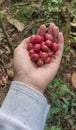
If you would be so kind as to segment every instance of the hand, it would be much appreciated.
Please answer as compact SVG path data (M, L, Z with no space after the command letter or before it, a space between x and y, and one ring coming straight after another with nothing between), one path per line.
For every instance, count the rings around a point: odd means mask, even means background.
M59 33L59 28L54 24L53 23L51 24L50 25L48 29L48 33L50 34L50 38L54 39L59 45L59 49L56 53L50 64L47 64L41 67L37 67L30 59L29 54L28 56L27 44L29 43L30 37L23 40L19 46L15 49L14 54L14 61L15 75L14 79L15 81L19 81L24 83L33 88L34 88L39 91L43 93L46 87L49 83L50 82L53 80L58 70L62 56L64 45L64 40L63 35L60 31ZM46 27L45 25L41 25L37 33L39 35L44 35L46 31Z

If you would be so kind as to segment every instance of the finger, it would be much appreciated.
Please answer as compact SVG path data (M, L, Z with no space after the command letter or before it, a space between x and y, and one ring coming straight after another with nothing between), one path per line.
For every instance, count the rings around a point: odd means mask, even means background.
M43 36L46 32L46 26L45 25L41 25L37 32L37 34Z
M52 36L54 41L57 42L58 42L58 40L59 28L53 23L51 24L50 25L48 31L48 33Z
M64 46L64 40L63 33L59 32L58 37L58 41L59 49L56 53L55 56L55 60L59 61L60 62L63 52Z
M55 25L54 23L51 23L48 29L48 34L54 35L53 34L53 29Z
M53 41L54 40L53 29L55 25L54 23L51 23L48 29L48 34L50 35L50 39ZM48 38L48 40L49 40L49 39Z
M57 52L60 54L64 53L63 52L64 46L64 40L63 33L61 32L59 32L58 36L58 40L59 50L61 50L61 53Z
M59 28L56 26L54 26L53 29L53 34L55 42L58 42L58 40Z

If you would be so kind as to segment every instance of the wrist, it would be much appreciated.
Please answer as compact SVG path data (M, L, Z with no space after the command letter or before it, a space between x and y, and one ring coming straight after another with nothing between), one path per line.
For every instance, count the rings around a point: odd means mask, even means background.
M14 76L14 80L12 81L17 81L22 83L30 87L31 88L32 88L38 91L43 94L44 92L44 90L39 87L38 87L32 83L31 84L31 80L28 80L31 78L28 79L24 77L26 76L18 76L20 75L16 76L18 75Z

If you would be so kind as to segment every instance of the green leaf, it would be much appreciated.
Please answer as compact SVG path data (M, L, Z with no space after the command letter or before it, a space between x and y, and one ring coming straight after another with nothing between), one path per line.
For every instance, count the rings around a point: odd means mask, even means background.
M60 112L60 109L57 107L53 107L50 109L50 113L53 114Z
M61 127L55 126L53 126L49 129L52 130L61 130Z
M1 33L0 36L0 38L5 38L5 37L4 33Z
M69 119L73 116L70 115L66 115L64 119Z
M46 123L45 129L43 130L50 130L50 129Z
M68 89L64 84L63 87L61 89L68 93L72 94L73 93L69 90L71 89Z
M72 126L74 126L73 120L72 119L68 119L68 123Z
M62 98L63 101L68 107L69 103L65 98Z
M76 105L76 103L72 103L73 104L71 106L75 107Z
M73 37L73 39L76 43L76 37Z
M75 112L73 106L71 109L71 113L73 116Z

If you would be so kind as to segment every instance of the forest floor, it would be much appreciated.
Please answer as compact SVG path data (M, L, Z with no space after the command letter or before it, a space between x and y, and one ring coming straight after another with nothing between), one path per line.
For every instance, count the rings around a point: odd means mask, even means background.
M76 86L76 50L70 46L70 38L66 46L65 44L63 56L59 70L57 75L55 79L52 83L50 83L46 91L45 92L45 96L46 96L49 103L51 104L52 108L50 111L49 117L46 126L45 130L76 130ZM50 19L46 23L47 17L46 19L44 13L47 15L47 12L43 12L45 11L43 10L38 10L39 6L38 3L32 3L33 5L28 1L29 2L20 2L14 3L16 2L11 2L7 1L0 4L0 10L4 16L3 18L3 22L7 33L10 37L12 45L12 46L16 47L21 41L23 39L26 37L27 37L33 33L36 33L36 31L40 25L44 23L47 27L50 23L51 22L55 22L58 26L58 21L57 17L53 17L53 14ZM7 40L4 34L2 29L0 27L0 105L1 105L8 91L10 84L13 79L14 74L13 69L13 56L9 47L8 44ZM15 25L11 24L10 21L11 18L13 18L17 20ZM22 30L23 25L21 23L20 25L20 29L16 27L17 22L23 23L24 24L24 28ZM32 7L32 12L31 10Z

